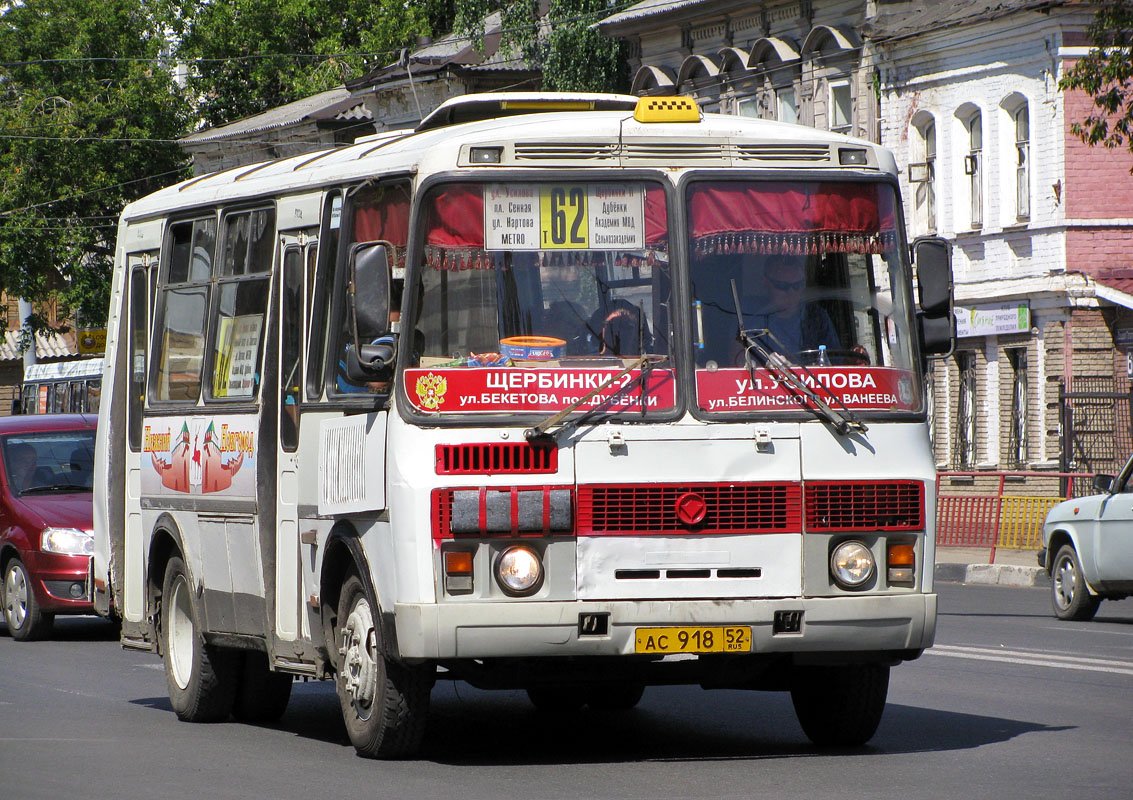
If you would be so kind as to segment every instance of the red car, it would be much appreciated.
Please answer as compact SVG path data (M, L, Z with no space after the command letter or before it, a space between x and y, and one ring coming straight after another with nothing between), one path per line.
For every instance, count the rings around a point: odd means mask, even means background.
M88 585L90 561L93 549L92 518L92 485L96 416L81 414L60 414L0 417L0 599L9 633L18 641L47 637L57 614L94 614Z

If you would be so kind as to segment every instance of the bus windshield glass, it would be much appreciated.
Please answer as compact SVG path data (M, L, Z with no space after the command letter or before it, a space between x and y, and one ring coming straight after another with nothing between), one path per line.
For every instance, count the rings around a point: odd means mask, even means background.
M425 240L414 304L416 312L403 330L402 347L412 341L411 365L402 384L409 403L421 413L542 413L563 411L582 399L579 411L646 414L673 410L676 405L675 379L669 359L671 343L671 290L665 193L660 184L625 180L551 183L521 182L444 184L431 190L422 205Z
M702 414L761 414L814 410L816 397L834 409L858 415L920 411L922 394L916 373L907 259L900 229L895 190L890 184L846 181L733 181L691 181L685 195L690 257L690 312L696 380L696 406ZM802 390L785 372L792 372L813 393Z

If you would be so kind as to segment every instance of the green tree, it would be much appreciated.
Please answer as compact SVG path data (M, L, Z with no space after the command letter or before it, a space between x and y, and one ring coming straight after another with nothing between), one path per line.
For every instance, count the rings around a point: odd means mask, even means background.
M186 129L186 105L162 58L165 36L145 12L143 0L27 0L7 6L0 16L0 286L11 296L33 300L55 299L83 325L105 324L115 238L115 219L125 204L185 175L185 157L173 140Z
M485 20L492 12L501 11L501 48L522 57L532 66L543 71L543 88L553 91L625 91L629 84L624 42L604 36L590 26L625 5L605 0L523 0L508 2L497 0L455 0L454 31L471 36L482 46Z
M446 29L452 14L452 0L421 0L409 4L401 0L210 0L162 0L159 6L173 36L178 40L177 58L189 66L188 88L194 97L201 120L209 126L222 125L337 86L369 70L396 61L399 49L416 45L417 37Z
M1110 0L1099 8L1088 32L1094 47L1087 55L1079 59L1061 79L1059 85L1061 90L1080 89L1093 99L1094 111L1083 120L1072 122L1071 131L1089 145L1102 144L1110 149L1126 145L1133 152L1133 26L1133 4L1128 0Z

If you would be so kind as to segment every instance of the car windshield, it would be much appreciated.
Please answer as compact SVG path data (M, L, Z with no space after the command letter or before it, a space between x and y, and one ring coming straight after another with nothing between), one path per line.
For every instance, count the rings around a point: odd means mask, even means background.
M425 245L417 281L411 340L403 330L402 343L412 342L411 367L403 384L409 403L423 413L544 413L561 411L584 398L582 411L653 411L675 407L675 383L668 361L671 338L671 294L665 193L657 183L618 182L446 184L431 191L424 201Z
M12 434L5 436L1 448L6 479L10 490L16 494L60 492L91 492L93 474L94 430L73 430Z
M842 181L776 181L734 180L691 182L685 194L690 256L690 301L698 408L705 412L739 413L796 411L816 408L815 396L833 408L852 413L916 411L922 402L915 369L907 259L899 232L896 193L889 184ZM814 391L813 395L792 382L795 375Z

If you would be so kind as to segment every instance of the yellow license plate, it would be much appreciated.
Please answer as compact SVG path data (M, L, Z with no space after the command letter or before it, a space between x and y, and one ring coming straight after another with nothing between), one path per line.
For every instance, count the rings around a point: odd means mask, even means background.
M735 652L750 652L752 645L750 626L683 627L663 627L637 628L635 634L635 652L641 654L661 654Z

